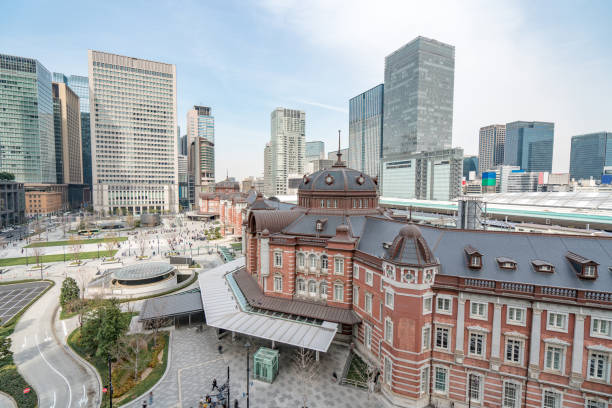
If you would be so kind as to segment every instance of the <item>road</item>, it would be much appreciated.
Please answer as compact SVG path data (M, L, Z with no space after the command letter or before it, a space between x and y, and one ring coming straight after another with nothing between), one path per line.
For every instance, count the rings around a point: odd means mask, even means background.
M19 321L12 336L14 359L19 371L34 388L39 396L39 408L72 408L97 407L100 398L98 379L91 369L78 361L67 349L65 338L76 326L76 320L63 321L55 320L61 283L61 279L55 278L56 285L29 308Z

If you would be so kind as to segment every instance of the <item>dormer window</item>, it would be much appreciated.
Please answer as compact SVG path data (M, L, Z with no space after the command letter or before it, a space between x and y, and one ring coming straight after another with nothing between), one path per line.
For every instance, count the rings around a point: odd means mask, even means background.
M509 258L501 257L499 257L496 259L500 268L503 269L516 270L517 265L516 261L513 260Z
M324 230L327 220L328 219L320 219L315 222L315 228L317 232L321 232Z
M472 246L469 245L465 247L465 252L468 258L468 266L472 269L481 269L482 267L482 254Z
M537 272L552 273L554 273L554 265L545 261L539 260L534 260L533 259L532 264L534 268Z
M575 253L568 251L566 257L580 278L585 279L596 279L598 275L598 263L590 259L584 257Z

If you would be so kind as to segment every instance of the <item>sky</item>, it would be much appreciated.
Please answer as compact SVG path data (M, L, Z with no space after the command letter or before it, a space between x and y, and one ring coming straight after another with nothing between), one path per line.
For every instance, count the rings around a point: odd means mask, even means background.
M270 136L270 113L278 106L306 111L306 140L324 140L327 151L337 149L337 130L342 130L342 147L348 147L348 100L383 81L384 57L420 35L451 44L456 52L453 130L453 147L463 147L466 154L478 154L478 128L491 124L523 120L551 121L555 123L553 171L569 171L570 136L612 129L612 1L570 1L371 1L365 0L155 1L0 1L0 53L36 58L51 71L87 76L87 49L92 49L175 64L177 71L177 117L182 133L186 133L186 112L194 105L211 106L216 121L216 179L224 179L227 172L238 179L263 175L263 149Z

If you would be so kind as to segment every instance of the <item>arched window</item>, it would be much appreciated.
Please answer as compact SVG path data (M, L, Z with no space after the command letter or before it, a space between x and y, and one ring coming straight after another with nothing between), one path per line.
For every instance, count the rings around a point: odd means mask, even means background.
M302 253L298 253L297 256L297 264L298 268L303 268L305 265L305 255Z
M317 266L317 259L316 255L312 254L310 254L309 257L309 266L311 269L315 269Z
M310 280L308 284L308 289L310 296L316 296L317 294L317 284L314 280Z
M327 283L326 281L322 281L320 285L320 294L322 298L327 298Z
M275 276L274 277L274 291L278 292L282 292L282 277L281 275L277 275Z
M303 293L306 291L306 287L304 279L301 279L301 278L297 280L297 291Z
M321 256L321 267L323 270L327 270L328 268L328 258L325 254Z

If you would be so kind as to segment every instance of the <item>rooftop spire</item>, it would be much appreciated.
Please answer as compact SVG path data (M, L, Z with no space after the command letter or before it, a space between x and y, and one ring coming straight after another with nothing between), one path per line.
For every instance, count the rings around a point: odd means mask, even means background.
M342 155L340 147L341 145L341 130L338 130L338 146L337 157L337 161L338 162L334 163L333 167L344 167L345 165L343 161L341 159Z

